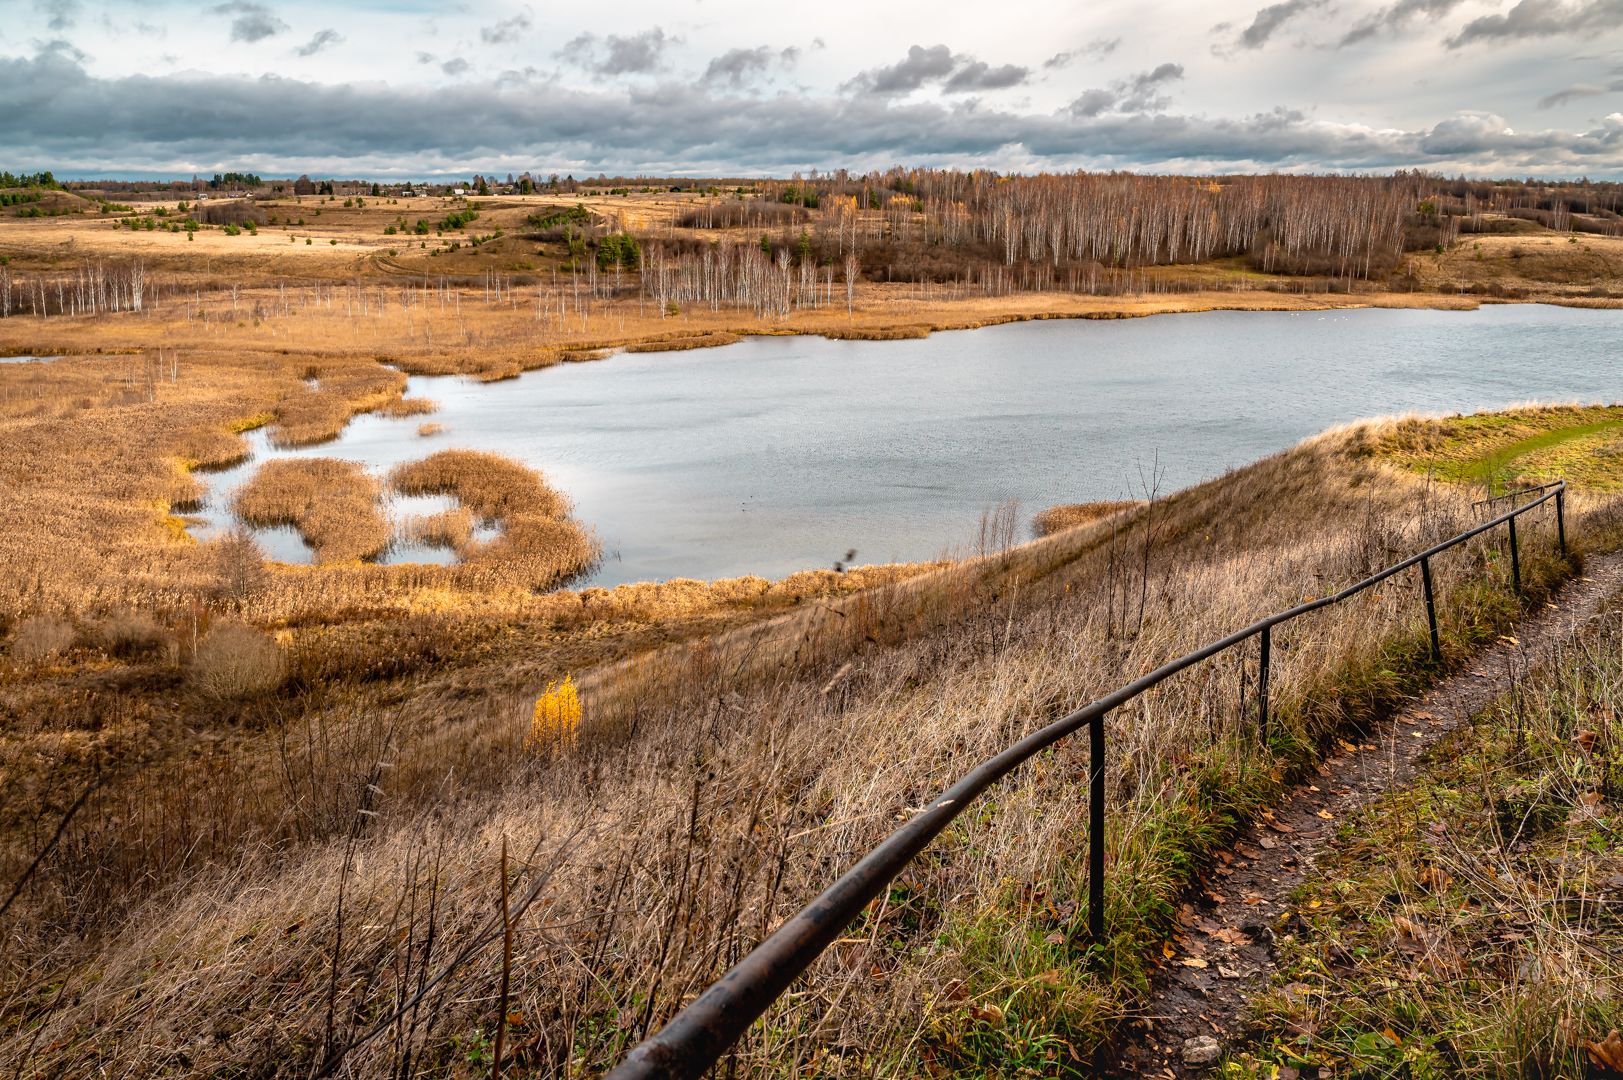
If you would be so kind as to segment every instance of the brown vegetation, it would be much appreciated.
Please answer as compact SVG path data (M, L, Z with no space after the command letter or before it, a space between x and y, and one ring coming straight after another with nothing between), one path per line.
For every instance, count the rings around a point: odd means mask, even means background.
M284 672L284 662L281 650L274 640L258 630L237 622L222 622L209 631L197 647L191 666L193 681L204 694L217 699L236 699L267 693L280 685Z
M1068 529L1091 523L1127 510L1142 506L1142 500L1122 500L1060 505L1043 510L1034 516L1032 523L1033 532L1039 538Z
M325 458L291 458L265 462L237 492L232 506L240 521L258 527L290 525L298 529L321 563L341 563L374 558L385 550L390 540L390 527L379 506L380 484L358 463Z
M458 577L479 579L493 572L516 584L539 591L592 565L598 555L598 546L578 524L568 518L569 503L534 472L499 455L465 450L449 450L395 468L390 481L401 494L443 494L456 498L462 507L484 522L501 527L500 537L465 553Z
M29 892L6 961L0 1022L28 1035L5 1044L6 1063L69 1072L114 1062L131 1072L277 1061L299 1071L384 1023L385 1036L358 1045L344 1069L384 1075L409 1052L418 1067L446 1068L489 1035L501 973L490 933L504 842L519 855L510 894L538 891L513 928L524 958L511 969L514 1066L545 1074L590 1075L627 1047L960 770L1028 729L1136 671L1266 611L1297 602L1305 580L1329 590L1471 522L1469 498L1377 463L1378 426L1350 429L1136 511L919 578L609 665L574 666L583 710L575 749L543 756L526 753L536 694L564 673L529 682L530 694L472 709L432 681L399 696L384 679L278 726L280 750L250 740L212 755L208 767L239 794L205 801L205 791L128 785L67 829L74 859L51 858ZM1019 1059L1043 1074L1079 1053L1131 1002L1185 870L1222 837L1228 822L1267 804L1285 771L1312 761L1320 738L1390 702L1421 678L1427 651L1416 585L1407 579L1330 610L1275 642L1275 742L1259 747L1239 655L1187 675L1110 718L1112 940L1091 954L1080 936L1086 747L1064 744L1020 771L900 880L743 1048L744 1067L789 1072L795 1062L822 1060L832 1071L911 1076L928 1060L964 1072L1000 1070ZM1498 542L1483 541L1436 563L1448 650L1456 658L1515 612ZM213 865L162 872L173 884L162 908L140 909L144 875L116 888L106 872L138 853L199 846ZM1525 579L1536 590L1563 572L1539 527L1522 534ZM83 920L128 912L64 952L55 928L66 904ZM392 1021L403 985L446 972L416 1016ZM311 639L289 657L290 687L336 639ZM203 763L168 759L143 776L188 776ZM160 815L130 814L129 800L167 799ZM622 591L587 590L572 602L588 608ZM470 498L504 506L509 487ZM410 655L405 638L391 641L388 654ZM450 968L450 957L471 949L472 961Z
M1386 303L1467 306L1508 266L1503 295L1603 303L1617 282L1581 280L1556 254L1496 246L1564 223L1560 208L1418 178L1333 181L1368 217L1315 206L1311 181L981 177L901 173L819 180L817 206L729 213L786 203L787 185L762 184L746 195L581 196L590 220L528 239L524 219L573 207L575 198L477 199L478 222L415 242L383 230L401 215L441 218L464 202L267 200L257 233L135 231L81 216L0 220L0 352L60 355L58 363L0 365L0 517L0 620L11 664L0 672L0 886L40 861L9 912L0 959L0 1063L30 1075L310 1066L477 936L496 900L502 835L523 855L514 894L552 874L516 929L525 959L514 973L515 1053L537 1072L579 1076L606 1064L965 762L1187 643L1361 573L1469 518L1464 499L1382 465L1390 427L1343 433L1168 500L951 568L914 566L555 591L596 549L542 478L510 462L457 452L406 467L401 490L450 494L460 505L403 530L465 556L457 567L354 562L371 543L335 526L323 566L270 566L249 536L194 543L182 518L201 493L192 471L240 462L259 427L279 446L320 443L362 411L417 412L406 372L498 378L629 347L710 345L750 332L899 337L1019 319ZM745 1053L747 1065L888 1073L1004 1067L1020 1032L1052 1032L1081 1049L1131 1001L1163 903L1231 819L1260 804L1326 728L1367 714L1411 682L1417 628L1412 584L1399 582L1281 642L1275 692L1286 733L1269 756L1246 742L1233 666L1190 679L1112 719L1113 858L1131 887L1112 898L1121 931L1093 967L1075 938L1081 751L1066 747L1018 776L841 943ZM492 1026L492 965L480 952L399 1027L351 1056L358 1074L467 1064ZM1439 567L1454 654L1508 617L1502 553L1486 542ZM573 675L584 708L574 750L541 758L524 750L538 692ZM593 248L627 230L642 241L643 263L599 267ZM1623 239L1590 232L1580 240L1585 268L1610 276ZM302 530L316 514L305 479L270 499ZM1616 206L1546 192L1587 227ZM1536 531L1523 538L1530 582L1555 574ZM1138 204L1143 229L1091 211ZM476 517L502 529L492 544L472 542ZM1443 221L1404 200L1435 193ZM764 251L756 214L779 222Z

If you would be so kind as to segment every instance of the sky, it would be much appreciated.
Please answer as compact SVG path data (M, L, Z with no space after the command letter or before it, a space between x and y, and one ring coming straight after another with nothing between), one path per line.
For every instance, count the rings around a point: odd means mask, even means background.
M178 176L227 170L383 179L533 172L538 175L785 176L798 170L928 165L1034 172L1087 168L1179 173L1385 171L1408 167L1464 175L1623 178L1623 0L1108 0L1080 5L1069 0L901 0L780 5L741 0L634 0L562 4L520 0L239 0L105 4L94 0L0 0L0 168L71 176Z

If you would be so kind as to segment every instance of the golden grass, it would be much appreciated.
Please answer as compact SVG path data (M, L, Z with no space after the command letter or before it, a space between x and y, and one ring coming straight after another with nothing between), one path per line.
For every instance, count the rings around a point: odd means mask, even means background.
M290 458L270 461L259 467L236 494L232 509L242 522L259 527L290 525L296 528L313 550L319 563L344 563L375 558L387 548L392 530L379 505L380 485L361 464L326 458Z
M1124 511L1143 506L1143 500L1121 500L1059 505L1044 510L1035 515L1032 523L1034 534L1039 538L1071 528L1091 523Z
M188 1055L188 1068L221 1070L271 1058L301 1070L394 1009L396 969L437 973L457 949L476 948L498 893L501 844L522 853L514 895L541 888L514 928L524 956L511 973L520 1068L563 1077L595 1074L971 762L1148 666L1264 613L1357 578L1470 522L1469 498L1375 463L1367 451L1387 436L1379 424L1337 433L1137 511L886 587L791 609L773 619L603 664L567 658L503 702L430 679L400 695L386 679L340 698L336 684L279 739L280 750L249 738L204 762L177 756L104 801L70 834L79 859L53 863L16 925L0 983L0 1022L42 1025L0 1051L29 1076L99 1067L148 1072ZM1238 655L1204 666L1110 717L1111 942L1090 954L1079 934L1087 766L1085 746L1063 744L1013 776L953 828L812 971L743 1050L742 1070L785 1076L816 1060L838 1075L916 1076L927 1059L954 1071L992 1073L1017 1059L1044 1075L1066 1068L1066 1042L1083 1051L1131 1003L1162 912L1231 820L1264 804L1329 726L1369 715L1409 686L1426 641L1415 582L1398 580L1276 637L1273 752L1256 746ZM429 1000L436 1019L354 1049L343 1066L355 1075L386 1075L402 1060L444 1060L491 1028L499 967L488 948L438 986ZM1513 613L1498 544L1484 540L1435 563L1452 657ZM542 757L524 752L540 692L574 671L582 710L576 750ZM142 908L148 878L127 860L176 846L208 862L164 869L166 902ZM49 913L62 903L121 916L69 947L52 932ZM1524 572L1534 589L1551 574L1548 531L1531 527L1523 539ZM633 604L638 592L612 589L540 598L547 604ZM652 605L711 587L674 583L641 590ZM786 587L764 583L733 586L744 603ZM124 905L115 878L100 866L129 866ZM132 814L162 791L164 813ZM289 684L299 685L302 650L294 646ZM409 654L400 637L382 655ZM197 1030L228 1034L200 1045Z
M533 591L545 589L590 567L599 556L599 546L579 524L568 518L569 502L533 471L500 455L466 450L448 450L395 468L390 477L393 488L404 494L440 494L452 496L475 517L500 527L499 538L473 548L463 539L464 562L456 569L459 577L479 580L493 573Z

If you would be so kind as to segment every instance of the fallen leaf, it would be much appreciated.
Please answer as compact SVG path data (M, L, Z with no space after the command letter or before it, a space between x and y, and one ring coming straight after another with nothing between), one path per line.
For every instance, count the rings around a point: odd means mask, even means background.
M1268 835L1264 834L1259 836L1258 841L1260 848L1271 850L1278 846L1278 841Z
M974 1019L996 1025L1000 1025L1004 1019L1004 1011L998 1006L989 1004L985 1005L972 1004L969 1010L970 1014Z
M1334 820L1333 814L1327 810L1322 809L1317 812L1317 816L1322 819L1327 820Z
M1418 883L1427 890L1436 893L1444 892L1450 887L1453 881L1452 876L1445 871L1435 867L1424 867L1417 876Z
M1054 931L1044 937L1045 942L1052 945L1061 945L1065 943L1066 939L1064 934L1058 931Z
M1209 965L1208 961L1199 957L1187 956L1178 960L1178 963L1182 966L1199 969L1206 969Z
M1574 741L1585 754L1591 754L1600 738L1599 733L1591 729L1583 729L1574 735Z
M1170 942L1163 942L1163 958L1169 960L1173 958L1175 954L1175 950Z
M1061 980L1060 975L1057 969L1050 969L1037 976L1037 982L1050 986L1058 986Z
M1295 831L1293 827L1282 822L1270 820L1265 823L1269 828L1280 833L1285 834L1293 833Z
M1616 1029L1612 1029L1604 1039L1598 1042L1586 1040L1585 1047L1591 1061L1595 1064L1623 1074L1623 1038Z

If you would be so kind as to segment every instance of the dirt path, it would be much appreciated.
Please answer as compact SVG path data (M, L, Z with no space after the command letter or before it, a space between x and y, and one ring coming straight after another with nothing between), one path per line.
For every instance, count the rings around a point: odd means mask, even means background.
M1144 1014L1128 1026L1114 1061L1101 1075L1177 1077L1205 1076L1221 1051L1235 1044L1242 1031L1244 1007L1252 995L1267 985L1275 963L1273 930L1289 912L1288 895L1308 876L1342 817L1410 781L1425 750L1508 688L1515 673L1539 662L1550 643L1592 616L1607 597L1623 587L1623 553L1589 557L1584 574L1520 624L1514 641L1505 638L1478 654L1466 669L1439 682L1422 698L1368 734L1358 747L1343 741L1342 752L1326 760L1314 783L1293 789L1267 819L1243 831L1202 890L1191 894L1182 911L1185 941L1157 979Z

